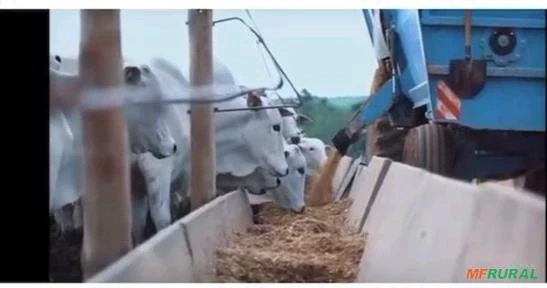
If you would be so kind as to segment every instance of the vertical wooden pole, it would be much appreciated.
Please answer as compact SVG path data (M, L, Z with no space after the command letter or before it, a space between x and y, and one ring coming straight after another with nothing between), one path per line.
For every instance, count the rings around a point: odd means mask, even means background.
M103 110L88 110L83 112L82 119L84 155L84 190L83 203L84 225L82 257L83 278L88 279L126 253L132 248L131 233L130 181L128 155L128 139L125 119L120 108L110 108ZM82 10L81 15L80 72L84 85L90 88L106 88L120 86L123 78L122 67L120 24L120 10Z
M215 197L216 190L214 122L213 108L211 104L191 104L191 111L191 204L192 210L196 209L203 205ZM190 54L190 73L191 83L193 87L207 87L212 85L213 64L212 63L212 10L200 10L189 10L188 15Z

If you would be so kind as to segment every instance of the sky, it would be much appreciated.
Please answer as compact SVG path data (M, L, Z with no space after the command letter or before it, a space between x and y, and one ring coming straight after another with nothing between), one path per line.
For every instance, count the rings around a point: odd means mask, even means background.
M269 48L298 90L305 88L315 95L323 97L352 96L361 96L368 95L376 62L361 10L251 10L252 21L243 10L214 10L213 19L232 17L240 17L260 32ZM162 57L178 66L188 79L189 51L187 25L187 10L121 10L122 54L132 62L145 63L154 57ZM276 85L279 77L269 57L257 43L253 34L242 24L235 22L226 22L213 26L213 54L231 70L239 84L251 87ZM50 53L66 57L77 57L79 48L80 27L79 10L51 10L50 19ZM283 97L291 97L295 95L286 83L280 93Z

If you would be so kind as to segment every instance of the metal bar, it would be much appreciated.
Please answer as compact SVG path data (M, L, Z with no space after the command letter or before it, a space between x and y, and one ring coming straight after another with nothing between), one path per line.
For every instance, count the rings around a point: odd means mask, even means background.
M164 105L190 103L199 103L203 104L218 103L235 99L249 93L254 93L260 91L274 91L264 87L258 88L247 89L230 94L226 93L214 93L210 87L198 87L190 89L179 89L175 94L187 96L186 97L157 100L153 100L145 99L149 91L137 88L117 87L114 89L100 89L102 88L87 89L83 94L84 97L77 108L90 109L97 109L154 104L160 104ZM233 89L234 85L216 85L213 90ZM215 97L219 95L227 95L229 96Z
M212 22L213 26L218 23L233 21L239 22L246 26L264 47L267 53L273 62L280 75L279 82L273 87L262 87L242 90L234 93L220 93L212 92L210 86L195 86L189 89L180 89L180 91L175 91L176 97L170 99L156 100L145 100L143 96L148 92L137 89L130 89L121 87L114 90L100 89L89 90L84 92L83 102L79 103L79 108L88 109L99 109L119 107L134 105L141 105L160 104L164 105L188 103L199 103L203 104L216 103L227 101L252 93L260 91L276 91L282 88L284 84L284 78L289 84L296 95L296 103L283 103L277 106L266 106L258 108L249 108L245 107L233 109L217 109L213 112L228 112L263 109L292 108L297 108L302 106L301 95L286 74L269 49L261 35L246 23L242 18L235 17L220 19ZM215 85L214 91L233 88L233 86L229 86Z
M258 110L275 109L291 107L293 106L281 105L276 105L274 106L263 106L250 108L246 107L238 108L229 108L225 109L216 107L212 108L214 113L223 112L228 112L247 111L251 110L255 111ZM191 115L191 110L188 110L187 113Z
M83 111L82 119L84 156L83 234L82 263L84 280L89 278L131 250L131 222L130 189L127 128L122 112L118 107L104 110L91 110ZM79 72L85 86L94 86L104 88L121 86L122 80L122 68L120 22L120 10L81 10L81 21L80 65Z
M501 68L495 67L487 67L487 77L508 77L531 78L545 78L546 76L544 69L525 68L515 67ZM427 66L429 74L434 75L448 75L449 70L448 65L428 64Z
M500 26L517 28L544 29L546 22L544 17L543 19L537 18L536 19L530 18L507 18L483 16L475 16L472 22L473 27L500 27ZM435 15L433 10L421 11L421 22L423 25L432 26L440 25L447 26L462 26L464 22L464 16L447 16Z
M373 40L373 19L372 10L370 9L364 9L362 10L365 20L365 21L370 39L371 39L371 43ZM373 44L374 46L374 43Z
M191 141L191 207L193 211L214 198L216 194L215 141L214 132L215 132L213 108L211 104L199 104L193 103L191 106ZM192 86L212 86L213 82L213 59L212 36L212 10L197 9L199 10L188 10L188 22L191 66L190 71L190 78Z
M220 23L232 21L237 21L241 23L249 29L255 36L262 45L267 53L270 57L281 76L281 82L285 78L295 93L298 100L298 104L293 107L297 108L301 107L303 103L300 94L279 63L265 42L263 37L254 29L249 25L242 19L238 17L230 17L213 21L213 25Z

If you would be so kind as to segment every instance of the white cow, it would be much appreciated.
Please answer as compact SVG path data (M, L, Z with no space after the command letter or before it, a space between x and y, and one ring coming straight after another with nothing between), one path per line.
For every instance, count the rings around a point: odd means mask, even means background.
M309 117L303 114L300 114L295 111L294 108L286 108L289 113L288 117L284 117L283 120L284 132L284 136L287 141L292 144L297 144L300 142L303 132L300 127L304 124L313 121Z
M132 152L137 153L132 158L132 177L132 188L134 201L132 202L133 214L133 235L136 243L140 243L144 238L147 215L149 211L157 232L172 223L172 192L178 184L176 180L183 181L186 175L187 168L190 135L189 118L183 111L188 105L167 105L158 103L145 105L138 109L125 111L131 118L138 117L137 121L127 124L130 130L139 131L130 136L130 143L146 143L146 145L138 147L131 146ZM137 65L126 66L124 70L126 85L142 96L141 100L166 100L175 97L187 84L184 78L180 75L161 59L153 59L149 65ZM168 143L159 143L160 139L168 139L174 143L172 152ZM145 124L155 120L161 125L155 127ZM153 150L154 147L158 148L154 154Z
M172 221L170 196L171 188L171 175L173 168L174 157L166 157L158 160L151 152L146 152L138 155L132 154L131 170L132 184L131 190L132 192L132 232L134 241L137 245L144 240L147 216L149 211L152 220L157 231L167 227Z
M301 149L307 161L307 172L309 176L316 172L327 158L327 153L330 148L321 140L317 138L312 138L304 136L304 134L300 126L313 120L304 114L299 114L291 107L287 107L279 109L283 118L282 133L287 142L293 144L297 144ZM278 105L282 103L276 99L268 99L269 105Z
M236 177L229 175L218 175L217 180L222 187L223 192L231 191L241 187L245 188L249 193L263 195L272 200L278 205L285 209L298 213L303 213L305 206L304 197L305 191L306 169L306 160L300 148L297 145L285 143L285 148L284 155L288 163L289 171L287 175L279 177L275 177L260 168L256 169L253 173L244 177Z
M317 172L327 159L327 152L329 148L325 144L321 139L315 138L306 137L302 137L298 145L304 155L306 159L307 165L307 172L308 176L310 176Z
M163 179L161 174L166 169L159 169L150 158L159 159L169 158L178 149L167 124L164 106L154 105L136 106L124 108L128 127L132 161L131 166L139 168L147 181L144 186L148 189L143 193L139 193L138 189L133 189L133 200L134 214L146 215L149 208L156 227L160 229L168 225L171 221L169 213L165 215L161 201L156 201L158 194L163 193L169 195L169 187L170 179L164 180L168 184L162 183L158 184L158 179ZM50 154L54 155L50 160L50 184L50 208L61 227L78 226L77 223L70 223L82 216L72 218L71 208L77 209L83 192L81 182L82 169L81 116L79 111L73 109L60 112L54 110L54 121L50 121L51 130L50 139ZM72 70L64 73L49 70L58 79L64 77L77 77ZM126 82L131 85L133 69L126 67L124 71ZM162 95L155 93L143 93L152 100L160 100ZM66 141L62 142L64 135L69 135L67 131L72 132L70 144ZM154 90L149 85L140 87L141 91ZM134 221L134 226L142 225L142 231L146 222ZM135 239L139 239L139 229L134 229ZM59 165L59 154L64 158ZM57 60L58 66L53 68L63 68ZM58 56L49 59L60 60ZM143 202L147 205L138 205Z
M289 175L277 177L273 176L260 167L245 177L236 177L232 175L221 174L217 178L217 185L221 194L229 192L241 187L245 188L250 194L265 195L260 198L272 200L285 209L291 210L298 213L303 211L304 204L305 176L297 171L307 171L306 161L301 150L295 145L291 145L284 141L284 156L287 160L289 167ZM281 125L281 131L282 135L288 135L286 129L298 129L299 134L301 132L296 125L295 118L296 112L291 108L278 108L283 118L283 123L294 123L294 126ZM280 104L264 96L260 98L271 105L276 105ZM241 89L247 89L244 85ZM288 119L293 121L285 121Z
M262 110L252 110L216 113L214 114L216 149L216 168L218 173L228 173L238 176L248 175L258 167L262 167L274 175L286 175L287 164L283 157L283 140L280 132L282 123L280 112L274 109L264 109ZM178 69L170 63L162 59L155 58L148 67L140 68L145 73L150 73L149 83L155 82L156 89L167 98L184 97L184 89L188 89L188 83ZM214 61L214 85L222 87L224 93L240 91L228 69L218 61ZM177 105L163 105L167 107L174 107L177 111L177 117L168 120L186 125L185 134L179 133L187 137L184 147L189 147L189 126L188 104L179 104ZM250 101L239 97L232 100L214 104L219 108L243 108L263 105L261 99L257 98ZM171 128L171 133L178 144L181 140L177 138L179 134ZM179 158L176 163L187 163L186 158ZM188 149L180 153L188 157ZM169 122L168 127L175 127L174 123ZM185 165L174 165L178 168ZM226 86L234 87L226 90ZM178 177L175 172L174 178Z
M301 128L302 125L313 120L311 118L303 114L298 114L293 108L289 107L287 108L282 108L283 122L282 132L288 143L295 144L299 146L306 159L307 165L307 174L310 176L317 172L326 159L330 146L326 145L321 139L316 138L306 137ZM269 101L274 105L279 105L280 103L275 98Z
M217 174L227 174L242 177L249 175L259 167L271 175L278 176L287 174L288 167L283 155L283 138L281 132L282 121L279 111L275 110L255 110L215 113L216 168ZM179 147L175 153L172 164L171 183L171 197L162 194L160 203L167 203L169 199L181 202L188 199L187 190L189 171L189 140L190 126L188 110L189 104L179 104L177 105L164 105L164 113L169 116L165 118L170 133ZM129 76L130 81L134 87L149 87L150 93L161 95L163 99L188 96L188 83L185 78L175 66L161 58L155 58L146 66L133 67ZM221 62L215 60L214 67L214 84L216 91L225 93L239 91L231 74ZM262 100L258 98L246 99L239 97L232 100L215 104L218 108L235 108L254 107L262 105ZM180 203L171 203L176 206Z
M305 192L306 168L306 160L302 152L298 146L294 144L288 144L285 149L286 157L289 167L289 172L287 176L278 178L281 182L279 187L274 189L268 190L268 195L279 205L284 209L291 210L298 213L302 213L305 208L305 203L304 198Z
M74 181L69 181L74 175L74 171L65 169L72 161L71 157L76 140L73 131L68 122L65 112L57 107L51 107L50 111L49 128L50 132L49 159L50 164L49 175L50 179L49 196L49 212L54 215L55 221L60 224L61 232L82 224L79 222L74 223L70 209L64 209L67 204L75 203L81 196L80 190L74 189ZM57 97L56 93L61 93L67 84L74 82L74 77L60 72L61 64L60 56L50 55L50 60L49 64L50 68L51 97Z
M301 126L309 122L312 122L312 119L304 114L297 113L294 108L290 107L280 108L280 111L283 117L283 136L289 143L294 144L299 144L300 139L303 135L303 130L302 132ZM269 98L268 102L272 105L281 105L282 103L280 99Z

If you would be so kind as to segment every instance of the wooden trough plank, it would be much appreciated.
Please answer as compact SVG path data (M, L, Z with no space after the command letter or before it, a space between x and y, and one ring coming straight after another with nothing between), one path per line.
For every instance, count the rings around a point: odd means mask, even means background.
M352 163L354 159L350 157L346 156L343 156L340 160L332 180L332 191L336 192L348 170Z
M360 162L359 159L353 159L351 164L348 169L336 191L335 192L335 200L339 200L343 198L347 195L347 192L350 187L349 186L355 175Z
M183 231L180 221L160 231L155 236L136 248L124 257L94 277L88 282L193 282L191 255Z
M473 219L473 207L479 196L475 186L434 175L419 169L395 162L391 166L380 189L363 228L364 232L368 234L366 248L362 257L357 282L452 282L458 259L463 248L463 243L469 233Z
M359 162L355 177L356 178L352 184L349 191L348 196L350 199L354 200L355 193L359 191L359 186L354 183L359 179L360 175L367 172L369 165L369 161L367 161L366 156L364 153L362 156L358 158ZM377 158L383 159L387 159L388 158L384 158L375 156L370 160Z
M368 166L360 165L359 166L356 172L355 179L352 184L349 190L348 197L353 200L355 200L355 196L357 195L360 190L360 185L356 183L359 181L363 182L361 181L365 180L360 178L364 177L365 173L368 173Z
M363 166L361 173L356 178L353 183L349 195L353 202L349 210L348 220L348 224L361 231L364 222L370 208L373 204L377 193L383 182L386 174L392 162L390 159L378 157L373 157L368 167Z
M538 230L527 229L503 228L508 222L499 218L502 214L493 211L529 209L513 204L501 208L500 203L493 204L491 197L477 186L432 174L422 170L399 163L392 163L380 189L362 231L368 234L366 248L361 260L357 282L445 282L466 281L466 269L489 263L496 266L527 265L531 262L537 262L543 270L545 260L522 253L505 244L514 243L514 238L507 239L507 235L497 231L501 229L510 229L530 245L529 249L544 252L544 226ZM498 251L499 247L512 251L517 251L520 257L509 257L502 254L493 262L485 262L491 253L483 249L481 245L494 245L493 251ZM497 235L505 240L488 237L483 235ZM539 216L529 217L539 224ZM542 240L525 240L532 238L537 238L542 233ZM545 215L544 208L540 214ZM524 261L517 264L513 261Z
M244 230L252 224L252 214L247 196L244 192L237 190L216 198L163 230L91 279L90 282L208 282L216 281L215 264L216 249L227 245L235 232Z
M475 219L469 237L466 242L465 250L456 274L457 281L466 281L467 268L506 268L524 266L534 266L537 278L534 282L545 282L545 264L546 260L545 251L545 199L520 189L493 183L488 183L480 186L481 200L480 205L476 210Z
M243 191L236 190L215 199L183 218L181 222L192 256L194 282L214 282L216 278L215 266L216 262L216 249L227 246L234 235L235 231L243 231L252 224L252 213L247 196Z

